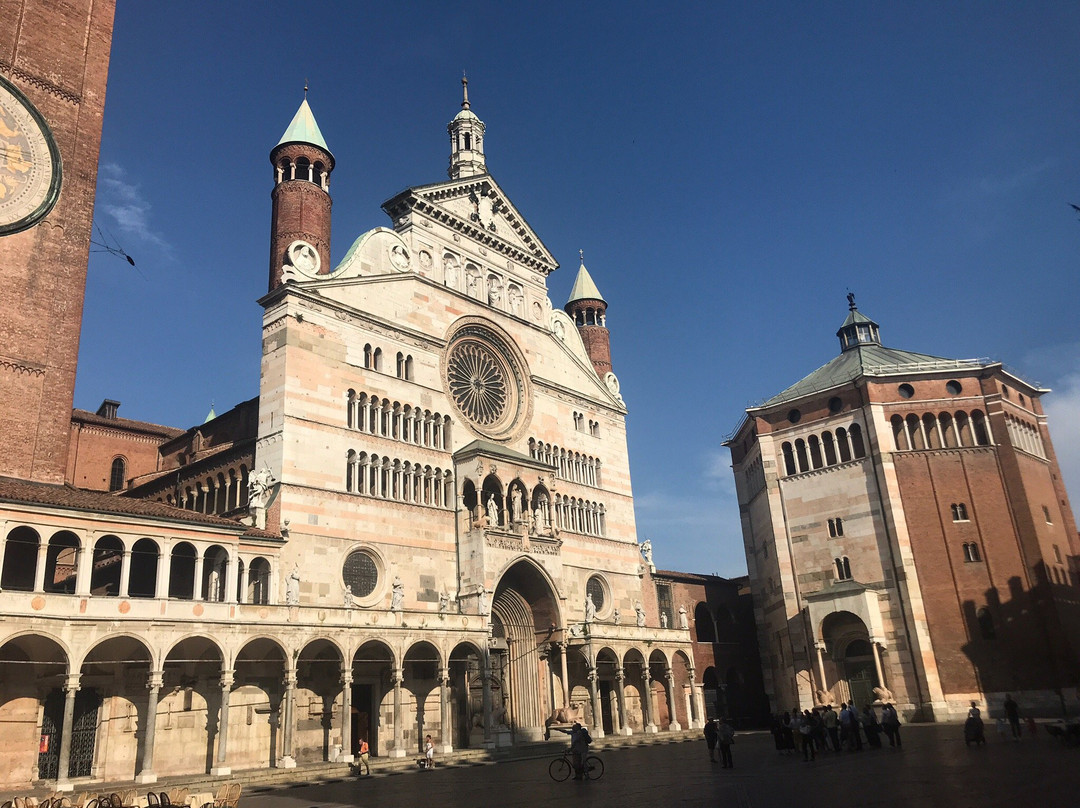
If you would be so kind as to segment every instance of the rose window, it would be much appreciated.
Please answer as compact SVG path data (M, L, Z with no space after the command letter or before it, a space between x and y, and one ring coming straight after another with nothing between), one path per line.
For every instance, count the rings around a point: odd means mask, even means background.
M458 407L470 420L479 425L486 426L497 423L505 413L508 401L508 385L504 366L487 347L476 343L468 342L456 346L449 357L448 368L448 383L451 395Z

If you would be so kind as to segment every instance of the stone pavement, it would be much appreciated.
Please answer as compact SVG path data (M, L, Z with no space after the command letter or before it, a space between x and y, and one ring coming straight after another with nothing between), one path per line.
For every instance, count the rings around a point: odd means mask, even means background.
M740 733L733 751L735 768L729 771L709 763L704 740L600 749L607 768L602 781L553 783L546 771L552 755L499 762L468 761L427 772L416 769L385 771L370 777L244 794L241 808L372 808L376 806L442 808L549 805L572 799L576 806L615 806L622 808L676 805L682 808L727 806L752 807L921 806L1031 808L1080 805L1080 748L1067 748L1044 734L1018 743L1001 740L991 730L986 747L965 747L960 725L903 726L903 750L865 750L860 753L822 754L812 763L777 753L767 733Z

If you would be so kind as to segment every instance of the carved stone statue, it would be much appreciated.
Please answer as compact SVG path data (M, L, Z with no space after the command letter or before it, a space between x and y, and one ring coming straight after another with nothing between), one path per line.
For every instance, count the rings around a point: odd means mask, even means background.
M351 609L354 604L354 600L351 585L346 585L344 592L344 607Z
M478 593L478 614L485 616L489 614L490 610L488 602L488 592L481 586Z
M613 621L616 626L620 625L621 620L621 616L619 608L615 608L613 612Z
M883 703L891 703L895 701L894 697L890 689L883 686L878 687L874 687L873 690L877 700Z
M439 594L439 606L438 608L440 615L445 615L449 610L449 595L444 591Z
M524 521L526 517L526 509L524 492L521 488L517 488L512 499L512 506L511 521Z
M636 624L639 627L644 627L646 623L646 616L642 605L639 601L635 606Z
M520 288L512 284L508 290L508 300L511 312L519 317L522 313L523 295Z
M645 561L651 569L655 569L653 561L652 543L650 539L646 539L640 546L640 551Z
M833 698L831 692L827 690L822 690L820 689L816 691L816 697L817 699L816 704L819 706L827 706L832 704Z
M266 522L266 507L269 500L271 487L273 483L273 476L269 468L264 468L251 473L248 483L248 502L249 512L253 517L254 527L265 530Z
M596 607L591 593L586 593L585 610L585 622L590 623L594 621L596 617Z
M499 524L498 515L498 506L493 494L489 494L486 504L486 510L488 519L490 525L495 526Z
M444 275L444 282L446 286L452 289L456 289L458 284L458 269L456 261L450 256L446 256L443 263Z
M489 280L488 299L489 305L496 307L500 305L502 294L502 285L500 281L494 277Z
M679 627L682 629L689 629L687 610L684 604L679 608L678 615Z
M660 613L660 620L661 628L668 629L668 618L666 612L662 611Z
M478 275L467 270L466 272L467 278L467 292L470 297L477 297L480 279Z
M294 564L294 568L289 575L286 584L286 605L295 606L299 604L300 583L301 579L298 566Z
M395 576L392 585L392 593L390 611L399 612L403 609L404 589L403 584L399 576Z

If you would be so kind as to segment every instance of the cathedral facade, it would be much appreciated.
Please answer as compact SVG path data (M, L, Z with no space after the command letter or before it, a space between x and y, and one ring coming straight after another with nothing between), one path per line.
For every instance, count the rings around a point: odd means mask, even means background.
M694 603L658 606L650 547L638 544L626 440L626 409L612 365L605 301L582 262L567 306L552 306L545 281L559 265L488 171L484 159L485 125L471 110L466 87L461 110L451 122L449 180L406 189L383 204L391 224L362 233L336 265L330 256L332 154L305 99L272 154L270 283L263 298L260 396L187 431L119 418L117 401L71 415L71 373L64 430L33 412L4 419L5 440L42 420L53 432L48 463L22 456L0 476L0 781L11 788L45 780L67 790L82 782L134 780L352 759L363 739L376 755L401 757L416 751L429 733L441 749L493 747L540 739L552 725L580 718L597 737L701 727L705 709L688 629ZM0 235L4 251L61 222L70 188L60 183L55 209L22 211L20 235ZM108 46L87 53L81 74L102 79L86 99L103 97ZM111 26L112 8L85 4L92 49ZM50 351L28 339L13 339L23 367ZM95 149L68 154L68 176L97 165ZM38 86L2 63L6 86ZM45 4L24 0L25 14L51 13Z
M849 294L849 314L838 332L841 355L761 405L750 409L728 445L731 451L767 689L775 709L805 709L821 704L893 702L909 717L935 721L964 716L971 700L998 708L1010 692L1026 714L1058 715L1077 706L1080 571L1076 527L1040 401L1046 391L990 360L954 360L882 346L878 324L858 311Z

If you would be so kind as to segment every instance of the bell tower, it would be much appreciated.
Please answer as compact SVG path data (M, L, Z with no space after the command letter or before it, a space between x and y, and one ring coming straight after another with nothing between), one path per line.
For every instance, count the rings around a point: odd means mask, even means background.
M305 98L279 142L270 153L270 160L274 168L275 183L273 188L269 279L269 291L279 287L287 277L324 275L330 273L331 199L329 192L329 182L335 163L307 101L305 88Z
M463 94L462 109L446 127L451 139L451 154L448 175L453 180L487 173L484 152L484 142L485 124L472 112L468 96L468 79L462 76Z
M609 330L606 325L606 313L607 305L585 266L583 259L583 251L578 251L581 258L581 264L568 301L564 310L574 320L587 352L598 376L602 378L612 370Z

